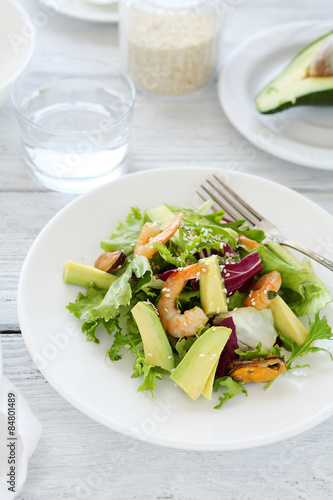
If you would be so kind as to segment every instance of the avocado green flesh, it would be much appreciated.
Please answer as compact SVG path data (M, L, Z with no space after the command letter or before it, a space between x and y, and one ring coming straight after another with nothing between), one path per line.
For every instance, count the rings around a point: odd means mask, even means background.
M65 264L63 272L63 278L65 283L79 285L87 288L93 284L99 288L103 289L108 290L111 285L117 277L113 275L106 272L93 267L81 264L68 260Z
M174 218L175 216L167 206L163 205L162 206L154 208L154 209L147 210L147 214L151 221L152 222L157 222L158 225L163 229L165 229L171 222Z
M146 362L163 368L166 370L171 371L175 366L174 356L166 334L158 316L153 307L153 306L145 302L138 302L131 311L139 329L143 344Z
M323 77L311 77L307 76L308 67L321 47L333 33L333 31L315 41L303 49L280 74L272 81L257 95L255 100L258 111L268 114L277 112L298 105L333 105L333 76Z
M228 339L231 333L231 329L223 327L212 327L205 332L196 340L178 366L171 374L170 378L178 385L194 400L202 395L211 400L212 387L219 358Z
M275 328L282 334L293 341L299 346L304 342L306 338L308 333L306 329L300 321L289 307L283 300L279 295L270 302L269 307L273 313Z
M266 245L267 248L276 255L282 260L289 265L295 267L299 269L303 269L301 264L291 252L285 247L278 243L272 242L267 242Z
M203 310L208 317L224 312L228 311L224 284L222 278L217 255L214 255L200 261L200 262L205 264L206 272L201 275L199 279L200 285L200 301Z

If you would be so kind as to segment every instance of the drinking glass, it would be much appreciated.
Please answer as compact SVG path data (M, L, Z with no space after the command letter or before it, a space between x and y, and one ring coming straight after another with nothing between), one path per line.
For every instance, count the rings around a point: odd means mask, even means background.
M41 62L27 69L16 82L12 91L12 99L21 132L23 157L32 175L47 187L54 190L77 193L87 191L119 176L126 172L128 164L128 152L135 95L135 88L129 76L124 72L104 62L76 56L59 56Z

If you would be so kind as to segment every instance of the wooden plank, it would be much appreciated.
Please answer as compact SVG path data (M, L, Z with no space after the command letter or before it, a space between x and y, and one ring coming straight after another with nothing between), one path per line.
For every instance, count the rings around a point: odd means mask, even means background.
M18 126L11 104L7 104L0 109L0 328L5 373L26 398L43 427L43 436L29 464L28 479L18 500L94 499L195 500L229 498L233 500L253 500L257 498L299 500L325 500L333 497L332 467L333 459L333 418L329 419L309 431L282 442L254 449L230 452L190 452L159 447L121 435L96 423L71 406L49 385L33 363L20 334L16 309L16 291L23 260L35 238L50 218L75 197L49 191L30 177L21 156ZM333 171L305 168L276 158L249 143L229 122L222 110L217 97L216 86L212 85L199 94L185 99L167 100L138 94L134 117L131 144L131 172L171 166L205 166L230 169L262 176L297 190L333 214ZM116 63L120 62L117 25L84 22L49 12L36 0L19 0L31 16L36 27L37 41L34 60L52 57L57 52L71 52ZM324 0L270 0L224 0L227 13L222 56L223 61L236 44L260 30L279 23L300 19L332 19L333 4Z

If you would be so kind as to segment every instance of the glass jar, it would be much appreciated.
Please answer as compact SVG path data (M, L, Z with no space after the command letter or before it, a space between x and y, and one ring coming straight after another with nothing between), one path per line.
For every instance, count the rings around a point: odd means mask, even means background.
M131 77L138 88L155 94L177 96L197 91L207 85L215 78L219 51L222 17L222 4L220 0L121 0L120 5L120 39L122 59L124 67Z

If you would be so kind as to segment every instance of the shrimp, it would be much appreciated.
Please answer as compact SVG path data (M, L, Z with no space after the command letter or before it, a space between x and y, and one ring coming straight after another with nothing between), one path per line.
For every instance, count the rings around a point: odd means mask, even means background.
M183 214L179 213L171 222L164 231L161 231L156 223L147 223L143 225L141 232L134 251L134 258L138 256L142 255L150 259L159 250L153 247L153 244L156 243L164 244L175 234L179 227L182 219Z
M282 282L281 276L278 271L272 271L264 275L254 282L249 291L247 296L243 302L243 307L253 307L259 310L262 310L269 306L272 299L269 299L268 292L278 292L281 286Z
M189 279L198 278L202 273L206 271L206 265L197 263L184 268L180 268L173 272L165 282L162 290L162 294L157 304L157 310L163 327L173 336L177 338L190 337L196 335L200 327L204 325L208 322L208 318L202 309L196 306L191 309L186 311L182 314L175 306L175 301Z
M249 238L244 234L240 234L238 240L240 244L245 246L247 249L248 250L252 250L261 246L258 242L250 238Z

